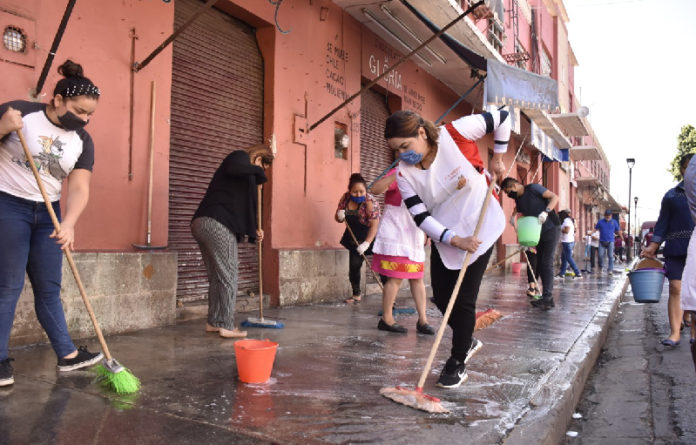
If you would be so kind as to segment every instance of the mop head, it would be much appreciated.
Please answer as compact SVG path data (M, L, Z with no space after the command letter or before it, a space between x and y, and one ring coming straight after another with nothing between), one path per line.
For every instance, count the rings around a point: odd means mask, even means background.
M280 329L284 328L284 324L282 322L266 319L254 318L252 317L242 322L241 325L243 327L248 327L271 328Z
M477 311L476 316L475 331L482 329L489 326L499 319L503 316L500 312L491 308L484 311L478 312Z
M411 307L406 307L400 308L394 307L392 310L392 314L395 315L408 315L416 313L416 309ZM383 314L383 310L378 311L378 316L382 316Z
M387 387L380 389L380 394L387 398L388 398L397 403L423 411L433 413L450 413L447 409L442 406L440 399L425 394L424 395L421 388L409 389L397 386L395 387Z
M141 384L138 378L133 375L129 370L122 366L114 359L109 363L105 359L103 363L93 368L102 386L119 394L130 394L139 391Z

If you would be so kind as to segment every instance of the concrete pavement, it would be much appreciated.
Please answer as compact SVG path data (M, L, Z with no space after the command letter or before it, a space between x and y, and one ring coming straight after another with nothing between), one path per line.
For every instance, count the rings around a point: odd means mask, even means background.
M441 398L452 413L448 415L427 414L395 403L378 395L381 387L398 385L415 386L434 338L415 333L416 316L399 316L398 321L410 330L405 336L376 330L381 296L369 296L359 305L332 304L267 310L264 316L285 322L285 329L250 329L250 338L267 338L280 343L270 382L253 386L237 381L233 341L203 332L204 320L185 321L172 326L107 337L112 354L143 381L141 393L121 397L101 390L86 370L57 375L53 350L45 345L14 349L15 385L0 391L0 443L304 443L559 443L606 335L626 282L625 274L607 276L603 274L556 281L556 309L546 312L531 307L525 294L526 277L517 275L486 275L479 298L479 310L492 307L503 313L505 317L475 334L485 345L468 364L469 380L460 388L447 390L435 387L436 378L449 355L449 328L446 333L425 387L425 392ZM430 302L428 311L431 324L437 328L442 317ZM397 300L400 307L411 304L406 293ZM98 350L96 340L83 342ZM240 321L250 314L239 314Z

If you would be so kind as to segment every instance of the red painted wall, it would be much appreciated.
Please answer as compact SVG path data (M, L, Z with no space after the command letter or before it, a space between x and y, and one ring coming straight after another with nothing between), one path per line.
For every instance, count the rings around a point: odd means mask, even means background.
M155 139L155 162L153 202L153 244L167 244L169 115L171 79L171 47L167 48L144 70L135 76L135 106L133 140L133 181L128 181L129 121L131 27L137 29L136 60L141 60L172 32L173 5L158 1L99 2L77 1L43 90L42 102L50 100L56 81L60 78L55 69L68 58L83 65L85 73L103 92L98 107L87 129L95 143L95 164L92 178L90 201L76 228L76 249L130 249L132 243L145 243L150 105L150 81L155 80L157 84ZM43 0L1 0L0 8L11 13L8 20L34 23L26 29L30 43L27 59L31 61L32 68L0 61L3 81L0 85L0 101L20 99L29 100L29 90L35 86L67 3L63 1Z

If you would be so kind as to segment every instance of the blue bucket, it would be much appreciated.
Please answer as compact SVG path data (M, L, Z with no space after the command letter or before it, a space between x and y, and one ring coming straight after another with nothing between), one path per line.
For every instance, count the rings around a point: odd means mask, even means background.
M660 301L664 282L665 274L664 270L660 269L640 269L628 273L628 275L635 301L639 303L656 303Z

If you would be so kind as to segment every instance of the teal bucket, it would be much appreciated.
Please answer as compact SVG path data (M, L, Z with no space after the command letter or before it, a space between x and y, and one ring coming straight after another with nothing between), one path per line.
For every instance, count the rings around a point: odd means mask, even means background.
M628 275L634 298L637 303L655 303L659 302L662 293L665 276L664 270L660 269L638 269L640 270L630 271Z
M517 222L517 231L519 244L524 246L531 247L536 246L539 242L541 231L541 225L539 222L538 217L528 216L520 218Z

